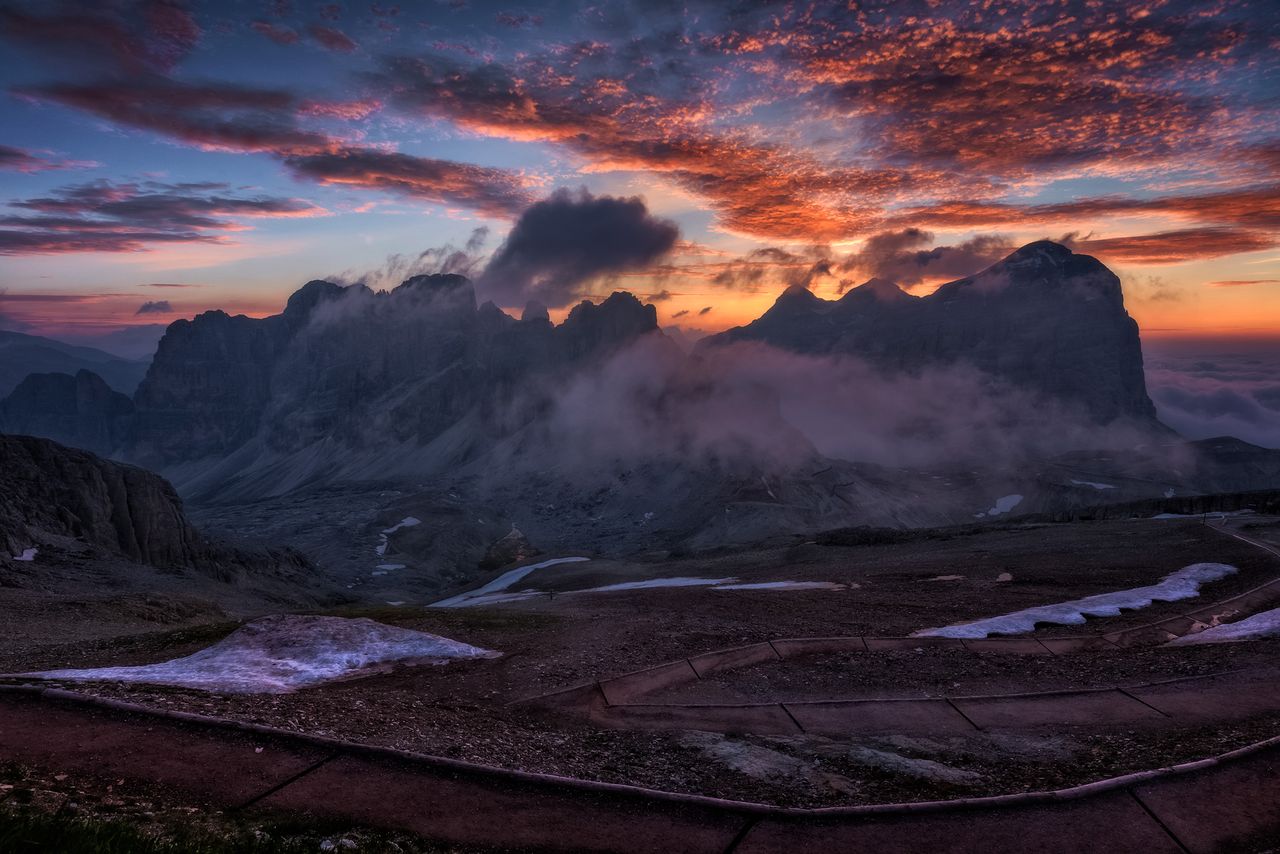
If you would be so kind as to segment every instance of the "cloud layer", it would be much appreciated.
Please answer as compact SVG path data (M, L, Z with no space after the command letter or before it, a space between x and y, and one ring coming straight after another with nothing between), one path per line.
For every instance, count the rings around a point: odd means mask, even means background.
M138 251L160 243L226 243L228 234L246 227L242 220L285 217L307 217L324 215L326 211L300 199L233 194L229 185L216 183L167 184L163 183L117 184L105 180L62 187L50 195L9 201L7 211L0 211L0 255L52 254L66 252L100 251L111 252Z

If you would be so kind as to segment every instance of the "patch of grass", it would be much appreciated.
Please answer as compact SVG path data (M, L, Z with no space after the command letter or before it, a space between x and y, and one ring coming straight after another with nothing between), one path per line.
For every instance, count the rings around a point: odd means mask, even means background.
M157 838L124 821L53 816L35 812L0 810L0 850L12 854L25 854L39 852L59 852L63 854L211 854L233 854L240 851L249 854L284 854L288 852L315 851L316 842L304 846L300 840L274 840L266 837L258 838L251 834L229 836L222 834L210 835L187 832L168 839Z
M312 819L273 821L258 827L215 825L205 828L190 827L147 829L118 818L82 817L0 808L0 852L7 854L31 854L53 852L60 854L298 854L319 852L323 839L333 840L333 850L344 853L400 851L406 854L437 854L441 852L478 852L486 849L446 846L403 834L356 829L341 823Z

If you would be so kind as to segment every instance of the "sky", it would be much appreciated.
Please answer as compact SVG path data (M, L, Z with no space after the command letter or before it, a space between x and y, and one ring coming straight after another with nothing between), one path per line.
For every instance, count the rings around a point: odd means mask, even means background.
M560 315L575 302L625 288L655 303L661 324L696 335L749 321L789 286L803 285L830 299L871 277L888 278L918 294L982 268L1023 243L1048 237L1100 258L1119 275L1144 336L1272 343L1280 338L1280 18L1271 2L897 2L889 4L678 2L517 3L104 0L91 3L0 2L0 327L127 348L131 336L155 336L166 323L213 308L259 316L277 313L290 292L315 277L387 288L415 272L456 271L476 277L481 294L517 314L532 297Z

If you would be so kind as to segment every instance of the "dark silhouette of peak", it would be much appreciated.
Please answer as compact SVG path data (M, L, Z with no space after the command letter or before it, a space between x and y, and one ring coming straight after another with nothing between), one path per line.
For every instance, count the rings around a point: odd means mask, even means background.
M906 292L897 284L889 280L875 277L847 291L838 302L845 304L855 303L860 301L873 300L883 303L895 303L920 299Z
M520 319L523 322L535 322L550 323L549 313L546 305L536 300L531 300L527 302Z
M655 306L644 304L632 293L617 291L598 304L584 300L572 309L564 322L557 330L558 335L568 342L571 354L580 355L590 352L606 352L629 342L639 336L658 329Z
M790 285L777 298L766 314L785 316L808 314L825 311L830 308L831 303L817 296L808 287L801 285Z
M1079 404L1096 420L1103 423L1123 418L1154 423L1154 406L1147 395L1137 325L1125 312L1119 279L1099 261L1049 240L1030 243L972 276L944 284L928 297L912 297L890 282L874 279L850 291L833 305L799 288L788 289L763 316L751 323L705 339L698 346L711 347L737 341L759 341L796 352L852 355L888 371L916 371L930 365L968 364L1050 398Z
M99 375L83 368L74 375L63 373L34 373L27 376L9 396L0 401L0 432L40 436L105 455L114 453L125 439L128 421L135 409L130 398L110 388Z
M32 373L60 373L72 375L83 368L100 375L114 390L131 395L146 373L146 363L142 361L130 361L90 347L69 344L49 338L0 329L0 397L4 397L14 390L25 377Z
M323 280L312 280L293 293L288 299L283 314L291 318L299 318L306 317L318 305L329 300L336 299L344 294L345 290L342 286Z
M1039 291L1067 289L1068 294L1080 299L1105 299L1122 306L1122 293L1119 280L1106 266L1092 256L1074 253L1067 247L1052 241L1042 240L1025 245L991 266L973 275L941 286L929 299L944 302L957 298L974 296L993 297L998 295L1027 298Z

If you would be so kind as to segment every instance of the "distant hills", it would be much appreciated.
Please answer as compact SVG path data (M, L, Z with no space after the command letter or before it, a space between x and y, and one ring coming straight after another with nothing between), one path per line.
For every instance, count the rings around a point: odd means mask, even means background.
M47 338L10 331L0 330L0 399L7 396L31 373L60 373L73 375L82 370L89 370L101 377L112 389L131 396L145 375L149 364L148 360L126 360L94 348L73 345Z

